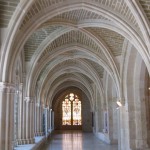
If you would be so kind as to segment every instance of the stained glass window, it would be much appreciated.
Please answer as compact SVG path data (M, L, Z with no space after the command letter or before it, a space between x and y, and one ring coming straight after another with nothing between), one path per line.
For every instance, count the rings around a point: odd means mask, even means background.
M68 94L65 98L65 99L62 103L62 125L82 125L81 109L81 101L80 101L78 96L73 93Z
M62 104L63 118L63 125L71 125L71 102L67 99L65 99L65 102L64 100Z

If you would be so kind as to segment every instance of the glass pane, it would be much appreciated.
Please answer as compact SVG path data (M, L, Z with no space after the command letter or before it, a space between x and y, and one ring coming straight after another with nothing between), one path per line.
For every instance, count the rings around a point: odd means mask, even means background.
M82 125L81 116L81 101L78 100L80 99L75 99L75 101L73 101L73 125Z
M70 93L70 100L73 101L74 99L74 94L72 93Z
M74 94L72 93L70 93L70 97L74 97Z
M81 101L80 101L78 96L73 93L69 93L71 94L66 95L65 99L62 103L62 125L82 125L81 109Z
M62 125L71 125L71 102L67 99L66 98L64 102L63 100L62 107Z

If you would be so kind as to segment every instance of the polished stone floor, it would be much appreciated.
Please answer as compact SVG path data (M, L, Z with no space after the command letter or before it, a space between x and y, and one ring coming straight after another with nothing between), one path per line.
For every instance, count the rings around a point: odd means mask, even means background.
M108 145L102 142L98 139L91 133L85 133L78 131L58 131L54 133L54 134L51 138L51 140L48 140L47 143L44 144L40 150L117 150L117 146L115 145Z

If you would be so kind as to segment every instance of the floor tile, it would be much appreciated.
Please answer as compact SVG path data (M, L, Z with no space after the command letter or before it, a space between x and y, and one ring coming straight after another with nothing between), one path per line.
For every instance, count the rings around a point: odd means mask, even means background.
M50 140L47 141L43 147L42 145L42 149L40 147L40 150L117 150L117 145L109 145L102 142L91 133L85 133L78 131L56 131Z

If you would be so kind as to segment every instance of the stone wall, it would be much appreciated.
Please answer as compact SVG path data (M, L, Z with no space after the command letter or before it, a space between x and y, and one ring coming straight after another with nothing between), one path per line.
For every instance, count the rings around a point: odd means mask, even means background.
M82 120L83 118L82 122L83 120L82 130L86 132L92 132L92 113L90 107L90 103L88 99L84 93L82 96L82 117L83 115Z

